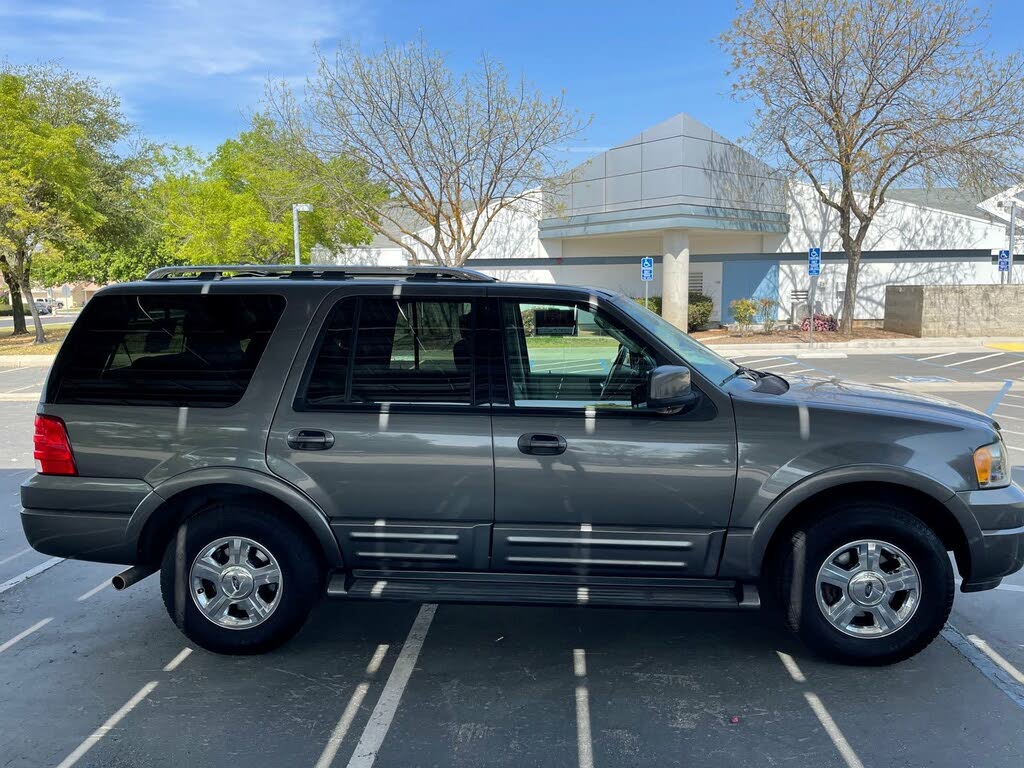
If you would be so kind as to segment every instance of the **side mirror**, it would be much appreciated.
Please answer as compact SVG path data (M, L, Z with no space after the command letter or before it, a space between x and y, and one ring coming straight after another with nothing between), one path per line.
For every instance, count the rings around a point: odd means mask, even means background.
M650 373L648 384L647 401L647 407L655 410L676 409L685 407L693 403L696 399L691 386L691 374L689 368L682 366L663 365L656 368Z

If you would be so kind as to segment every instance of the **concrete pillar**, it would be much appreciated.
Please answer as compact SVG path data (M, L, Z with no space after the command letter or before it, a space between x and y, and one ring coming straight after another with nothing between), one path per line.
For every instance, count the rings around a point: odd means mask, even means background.
M664 230L662 237L663 244L662 283L662 317L684 331L687 330L689 273L689 236L686 230Z

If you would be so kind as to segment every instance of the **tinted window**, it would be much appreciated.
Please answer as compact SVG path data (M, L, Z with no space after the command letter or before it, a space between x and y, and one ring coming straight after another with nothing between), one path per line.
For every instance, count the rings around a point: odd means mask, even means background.
M101 295L90 300L60 353L52 384L51 401L67 403L224 407L237 403L243 395L285 305L284 297L269 295Z
M472 338L473 315L471 302L397 299L388 296L341 300L328 319L306 389L304 406L308 408L326 408L343 403L451 403L468 404L472 403L473 361Z
M587 407L626 408L641 407L645 400L648 376L655 366L653 356L614 320L587 307L565 304L553 304L504 302L502 312L514 404L527 407Z

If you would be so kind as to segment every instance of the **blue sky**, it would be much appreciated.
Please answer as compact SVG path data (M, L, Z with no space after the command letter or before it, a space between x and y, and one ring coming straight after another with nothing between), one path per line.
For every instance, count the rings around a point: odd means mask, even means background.
M570 102L595 119L575 148L584 156L615 144L680 111L688 112L731 139L741 138L747 130L749 107L730 100L725 59L713 39L727 26L735 7L731 0L549 1L488 2L389 0L207 0L146 0L76 3L65 0L0 0L0 58L17 64L53 60L97 78L118 92L130 117L149 138L210 149L245 126L247 112L257 108L268 76L301 83L312 67L314 41L329 50L340 39L352 39L369 50L386 41L401 42L422 34L430 44L447 52L454 67L468 66L485 51L550 94L564 89ZM991 47L1005 52L1024 42L1024 1L998 0L991 5Z

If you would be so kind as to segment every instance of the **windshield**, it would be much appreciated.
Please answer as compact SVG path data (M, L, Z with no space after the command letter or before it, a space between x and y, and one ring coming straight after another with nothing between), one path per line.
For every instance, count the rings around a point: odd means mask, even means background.
M720 356L660 316L624 295L618 294L614 296L614 304L647 329L660 340L679 354L687 363L713 382L720 384L727 378L738 370L738 366L730 361Z

